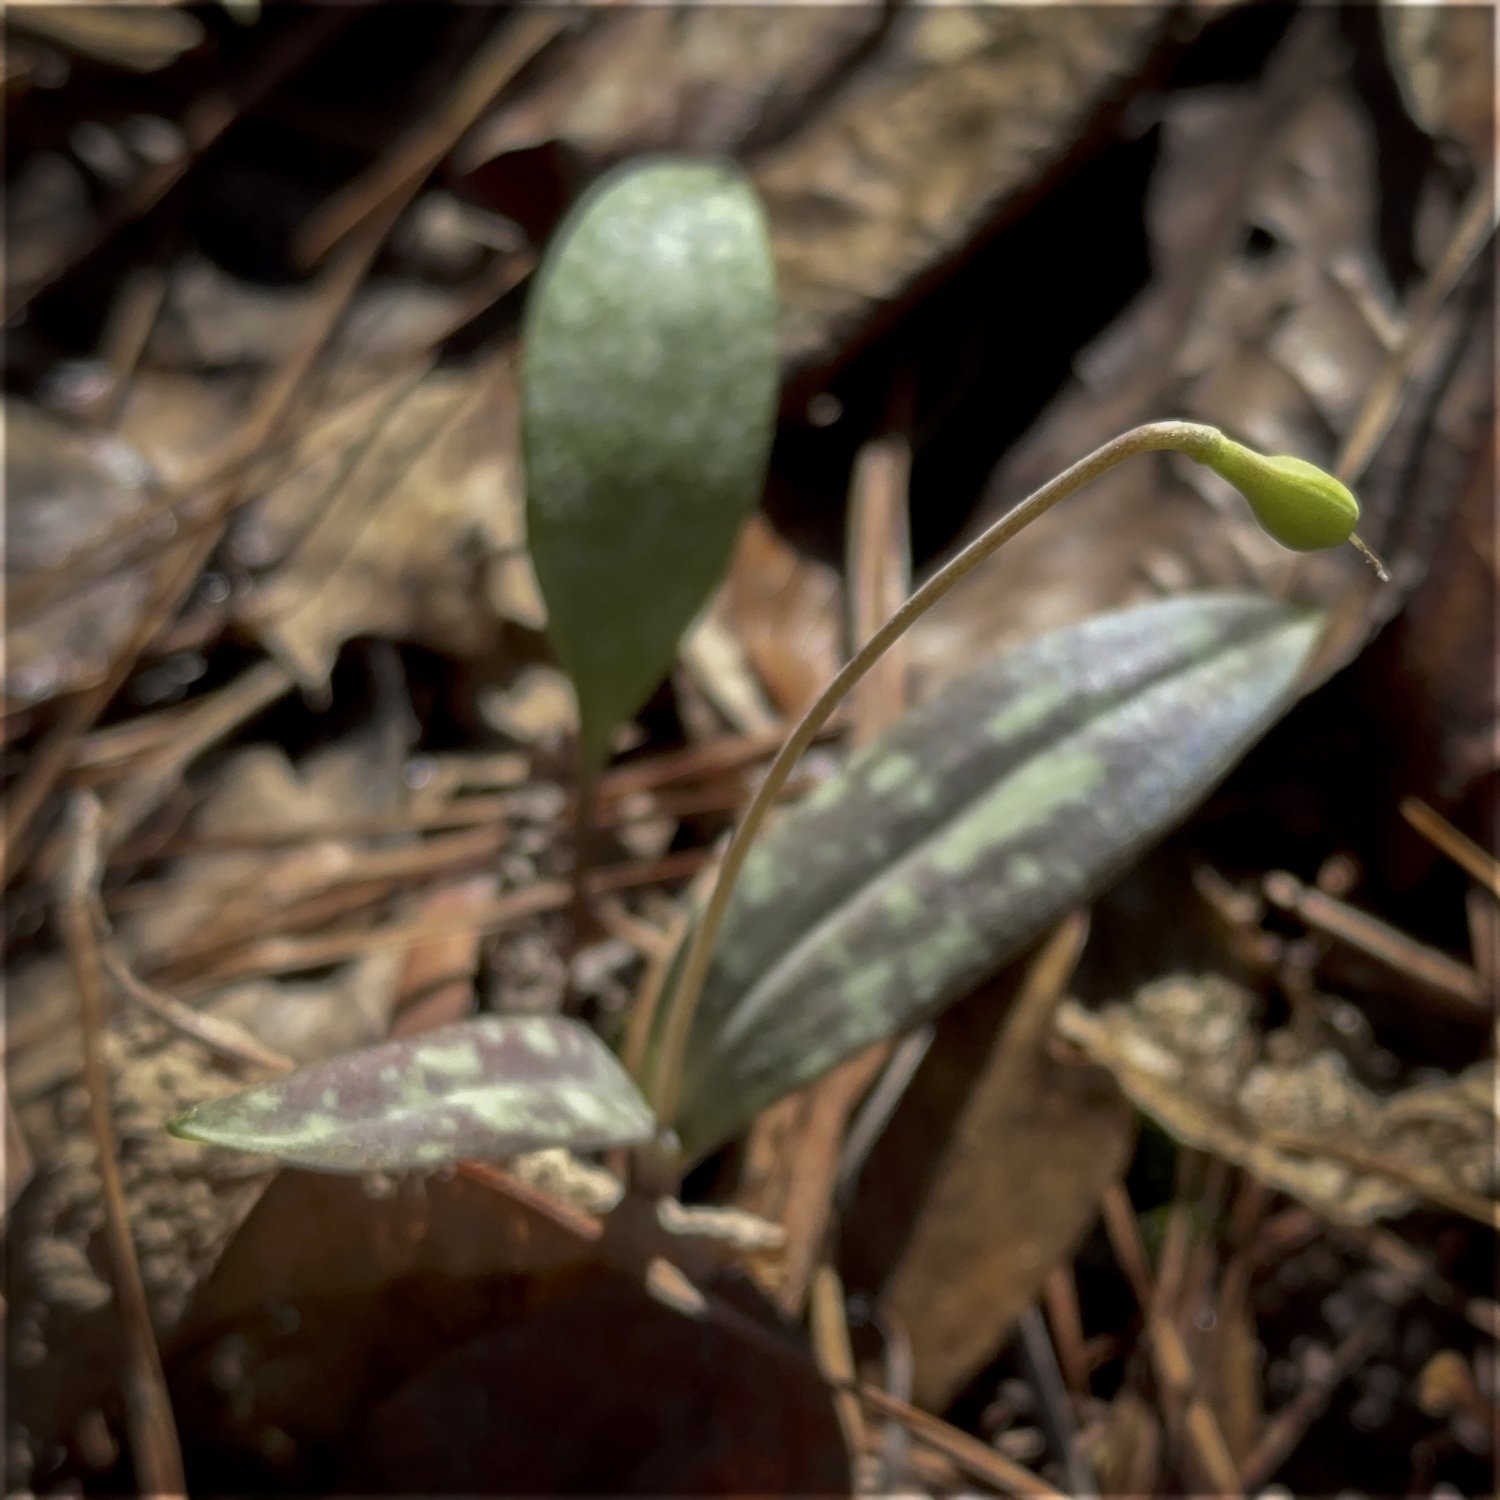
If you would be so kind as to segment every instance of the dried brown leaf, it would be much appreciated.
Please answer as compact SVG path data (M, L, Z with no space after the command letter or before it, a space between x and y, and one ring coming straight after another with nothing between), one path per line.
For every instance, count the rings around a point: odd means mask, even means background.
M508 351L469 369L386 379L310 423L285 470L269 479L257 513L240 544L240 560L269 571L240 609L241 617L304 684L321 690L342 642L358 634L413 641L464 659L496 651L506 619L538 625L542 619L522 541L515 399Z
M1057 1030L1096 1064L1108 1067L1133 1102L1179 1140L1245 1168L1268 1185L1291 1194L1337 1222L1360 1225L1405 1213L1424 1199L1490 1222L1495 1216L1493 1064L1483 1062L1454 1078L1379 1098L1354 1079L1337 1052L1300 1053L1288 1032L1262 1038L1251 1024L1252 996L1219 975L1198 978L1174 977L1143 986L1131 1000L1094 1013L1071 1001L1058 1010Z
M354 1427L404 1372L446 1352L467 1320L511 1322L550 1294L551 1279L589 1257L591 1245L465 1178L426 1181L419 1192L374 1193L357 1179L294 1171L278 1173L201 1288L175 1338L178 1412L185 1428L224 1451L255 1452L268 1426L286 1433L293 1444L318 1443ZM242 1375L228 1399L210 1376L228 1337L243 1352ZM205 1154L171 1143L202 1167Z
M228 846L178 858L154 887L135 887L113 919L117 947L130 968L148 982L175 964L183 973L185 954L212 952L214 941L232 942L273 932L303 911L310 898L349 879L358 862L358 845L349 839L313 837L312 831L393 807L404 790L398 762L378 732L332 745L294 768L280 748L257 744L228 757L205 778L186 831L192 837ZM259 984L217 989L194 1003L224 1003L226 1014L258 1034L263 1020L271 1033L259 1039L301 1060L384 1034L397 964L389 952L367 955L360 964L279 994L276 1006ZM77 1005L64 969L53 956L41 956L18 968L9 991L11 1085L19 1102L33 1101L68 1078L77 1067L78 1050L72 1024ZM235 836L310 830L307 839L284 847L234 848Z
M1403 5L1385 0L1378 8L1387 56L1409 112L1420 126L1430 134L1455 140L1465 149L1475 170L1492 170L1495 157L1495 12L1483 5Z
M1016 214L1024 198L1074 154L1098 117L1139 74L1162 34L1169 7L1157 4L1086 8L915 6L901 9L862 68L789 139L766 153L754 173L770 214L782 297L782 350L792 375L846 357L875 331L920 283L967 251L977 234Z
M1154 4L1092 8L911 6L887 14L872 6L642 8L600 17L552 59L529 86L477 130L455 160L473 190L506 195L505 156L545 145L562 145L588 176L621 154L663 148L746 154L770 212L782 302L781 351L792 373L825 367L866 340L917 287L967 252L975 235L1018 211L1028 194L1072 158L1161 42L1171 7Z
M4 522L7 586L11 601L7 619L4 695L12 705L33 704L100 681L134 630L151 595L155 555L130 546L152 506L153 471L137 449L122 439L68 424L23 401L6 400L4 413L6 504ZM41 594L33 608L27 593ZM68 587L58 590L58 579L69 579Z
M583 1284L526 1317L498 1322L434 1361L372 1412L362 1435L352 1446L351 1490L369 1490L371 1482L463 1492L698 1494L848 1494L847 1460L829 1393L810 1364L790 1362L745 1342L712 1321L689 1318L660 1304L624 1278L613 1276ZM506 1399L494 1406L469 1400L469 1392L504 1390ZM577 1351L580 1358L559 1359L559 1349Z
M995 1020L1010 984L987 986L940 1023L933 1047L863 1176L860 1201L850 1213L845 1250L866 1265L899 1244L900 1251L881 1288L880 1307L912 1340L917 1404L940 1410L1000 1345L1016 1317L1036 1300L1047 1271L1070 1254L1097 1213L1100 1192L1124 1170L1132 1145L1129 1112L1100 1076L1058 1064L1047 1055L1050 1016L1079 952L1085 927L1075 919L1055 932L998 1028Z
M1440 796L1457 804L1500 766L1500 674L1495 671L1494 625L1500 593L1500 544L1495 523L1494 448L1492 440L1476 458L1463 489L1457 514L1441 540L1430 571L1398 625L1396 637L1402 668L1391 683L1402 719L1415 726L1410 737L1416 766L1411 785L1431 784Z
M803 554L778 535L764 518L755 514L743 529L726 578L707 612L733 639L780 717L794 718L803 712L831 678L841 661L841 583L834 569Z
M779 135L819 102L823 90L883 26L880 10L872 6L731 7L695 5L596 12L487 121L476 127L454 155L458 173L480 173L476 185L508 155L551 141L562 145L592 171L625 155L666 148L709 153L733 150L750 137Z

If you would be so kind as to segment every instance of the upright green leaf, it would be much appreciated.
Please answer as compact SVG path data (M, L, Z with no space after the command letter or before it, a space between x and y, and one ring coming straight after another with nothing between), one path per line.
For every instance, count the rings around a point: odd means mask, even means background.
M697 1155L733 1134L760 1110L870 1043L899 1033L962 995L1036 937L1073 904L1092 896L1193 807L1281 712L1318 630L1316 616L1259 597L1206 595L1151 604L1087 621L982 664L893 727L773 829L747 860L694 1021L676 1127L689 1154Z
M528 303L521 379L529 543L555 646L578 691L584 753L596 763L605 757L613 727L640 707L670 667L679 636L723 572L738 528L761 494L773 427L777 379L774 273L763 215L750 184L731 165L680 159L652 159L611 173L578 205L559 232Z
M562 1017L489 1015L345 1054L258 1086L195 1107L170 1123L172 1133L189 1140L263 1154L312 1169L348 1173L431 1170L462 1159L492 1159L555 1146L584 1151L645 1141L655 1132L651 1112L613 1055L588 1028Z

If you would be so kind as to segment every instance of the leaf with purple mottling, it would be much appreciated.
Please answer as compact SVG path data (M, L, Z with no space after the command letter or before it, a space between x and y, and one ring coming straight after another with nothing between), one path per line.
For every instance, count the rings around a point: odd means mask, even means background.
M1321 623L1315 614L1255 595L1207 594L1159 601L1085 621L978 664L898 722L761 839L745 864L707 976L684 1062L682 1104L674 1127L692 1159L730 1137L761 1109L869 1045L931 1018L1032 942L1067 910L1092 898L1197 805L1289 704Z
M172 1121L168 1129L185 1139L272 1156L294 1165L332 1172L429 1171L463 1159L499 1159L551 1146L587 1151L646 1141L656 1130L650 1110L611 1052L590 1030L576 1022L555 1016L485 1016L336 1057L268 1083L197 1106Z

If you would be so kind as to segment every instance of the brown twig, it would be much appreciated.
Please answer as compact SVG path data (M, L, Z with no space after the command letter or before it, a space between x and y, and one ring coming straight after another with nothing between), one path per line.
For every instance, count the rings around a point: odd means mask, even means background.
M838 1184L851 1115L890 1061L895 1045L887 1040L866 1048L806 1088L764 1112L755 1123L746 1149L749 1168L740 1204L782 1224L787 1238L785 1253L763 1275L764 1286L785 1314L796 1317L806 1302L836 1208ZM910 587L907 498L910 459L909 444L899 431L866 442L857 458L850 486L846 562L849 585L849 639L857 649L905 599ZM905 649L899 642L861 687L850 706L851 745L867 744L906 709Z
M1441 258L1408 305L1403 330L1374 381L1367 388L1359 414L1344 441L1334 471L1348 483L1361 475L1392 425L1412 369L1436 322L1438 315L1496 229L1495 183L1492 173L1477 185L1455 225Z
M105 839L106 855L115 848L165 801L173 787L179 783L190 764L224 737L289 692L294 684L290 675L281 665L268 661L257 664L221 688L200 698L177 722L173 739L108 800Z
M857 1377L849 1331L843 1286L837 1271L824 1262L811 1277L809 1303L809 1331L815 1358L826 1381L835 1388L834 1406L848 1451L856 1455L866 1449L867 1435L859 1402L850 1387Z
M318 934L310 937L274 936L242 947L210 971L194 975L190 992L198 992L237 979L260 977L343 962L378 948L400 946L457 931L495 931L530 917L562 910L571 898L570 881L546 881L507 896L478 911L440 920L421 918ZM595 873L596 890L607 891L678 880L696 874L708 856L697 850L668 855L657 860L607 867Z
M71 698L35 752L25 777L8 803L0 874L7 883L23 856L34 820L71 760L77 740L89 728L124 683L139 656L167 623L215 548L241 496L233 485L221 489L200 526L190 530L162 568L161 580L124 645L98 684ZM185 491L210 490L275 434L406 201L397 196L366 225L364 234L349 244L323 274L316 306L301 344L273 376L245 422L221 452L205 463L203 475L182 487Z
M640 793L596 805L595 826L601 830L666 819L678 820L712 814L735 813L743 807L748 791L741 782L727 787L712 786L676 792ZM794 800L808 792L815 783L808 777L792 778L783 790L786 801Z
M1194 1150L1184 1150L1177 1153L1173 1199L1166 1209L1165 1227L1157 1260L1154 1293L1146 1313L1171 1318L1181 1301L1191 1247L1195 1236L1195 1219L1193 1204L1198 1179L1204 1160L1202 1153Z
M199 1043L221 1057L279 1072L287 1071L294 1066L291 1059L264 1046L246 1030L235 1023L201 1013L139 979L130 969L121 955L107 944L100 944L100 956L103 966L127 996L175 1031Z
M1175 1305L1175 1319L1180 1333L1188 1341L1200 1312L1211 1300L1214 1279L1219 1259L1219 1249L1212 1235L1198 1235L1190 1248ZM1195 1216L1199 1224L1211 1224L1217 1221L1229 1179L1229 1166L1221 1157L1209 1157L1206 1163L1204 1180L1194 1208Z
M100 680L67 700L56 721L34 749L23 778L6 803L3 849L0 853L0 879L8 883L29 849L34 822L72 759L76 743L120 689L141 654L173 614L219 541L216 529L187 538L162 566L155 586L132 631Z
M141 1493L159 1496L182 1496L186 1493L181 1451L129 1222L110 1104L110 1079L105 1055L103 982L96 933L102 807L90 793L77 793L69 808L69 857L58 884L57 916L77 986L90 1129L98 1155L106 1236L126 1347L124 1390L128 1427Z
M1272 1197L1272 1190L1258 1179L1248 1174L1241 1174L1238 1193L1231 1214L1227 1238L1232 1249L1219 1285L1219 1303L1225 1307L1248 1307L1250 1281L1258 1262L1256 1256L1258 1238L1257 1231ZM1216 1317L1216 1325L1224 1319Z
M1290 1455L1339 1385L1379 1348L1387 1331L1380 1319L1364 1319L1348 1334L1334 1351L1325 1372L1306 1386L1285 1409L1269 1422L1243 1465L1242 1480L1250 1492L1258 1491Z
M1200 1395L1194 1367L1173 1316L1186 1270L1192 1219L1181 1191L1174 1201L1161 1254L1159 1271L1154 1281L1131 1201L1117 1184L1107 1189L1101 1203L1105 1224L1119 1263L1125 1272L1145 1316L1147 1341L1162 1398L1171 1405L1163 1412L1167 1433L1180 1432L1209 1480L1221 1494L1240 1496L1244 1491L1243 1483L1216 1417Z
M1158 1383L1181 1407L1181 1430L1194 1457L1219 1495L1238 1496L1244 1494L1245 1486L1214 1412L1201 1395L1197 1375L1187 1349L1175 1324L1170 1318L1153 1312L1148 1317L1148 1339Z
M664 928L634 914L617 897L595 901L595 914L603 932L633 949L644 959L653 960L668 953L670 949L670 940Z
M519 1178L491 1164L471 1161L457 1163L457 1174L509 1199L529 1212L545 1219L575 1238L590 1244L600 1242L606 1233L606 1221L597 1216L554 1199Z
M191 936L183 938L154 977L179 976L205 965L207 959L266 934L267 922L279 918L283 929L308 930L355 907L367 905L419 879L456 874L493 859L505 841L505 829L481 828L457 832L403 847L350 851L318 842L275 863L234 892L210 892L201 903L209 915ZM174 911L190 910L199 903L184 901L171 904Z
M317 263L326 253L394 198L411 196L508 83L574 20L568 12L524 10L501 22L462 76L445 91L439 110L428 120L402 136L393 147L307 221L294 240L294 257L306 267Z
M143 714L90 731L79 740L70 767L70 775L75 786L97 787L108 784L132 773L136 761L159 752L171 744L181 724L187 722L193 714L194 703L184 702L148 711Z
M166 298L169 283L167 271L159 265L133 271L127 278L106 322L99 351L99 361L109 373L101 395L84 415L84 420L100 427L113 426L118 419L127 395L130 379L144 353Z
M1400 804L1401 814L1412 827L1459 866L1494 897L1500 901L1500 861L1460 831L1420 799L1407 796Z
M849 1119L896 1052L896 1043L884 1040L845 1060L797 1096L765 1114L748 1149L774 1154L775 1166L765 1180L760 1209L782 1223L787 1235L787 1249L777 1270L776 1301L791 1316L803 1306L833 1218ZM892 401L891 431L866 443L858 454L850 487L846 569L849 580L849 639L856 650L900 607L910 591L909 511L910 443L907 433L909 379L904 376L902 393ZM850 747L867 745L906 711L908 643L899 640L871 671L850 703Z
M1477 1020L1489 1020L1493 1010L1478 976L1471 968L1336 898L1303 884L1287 872L1276 871L1265 876L1261 885L1270 903L1292 914L1309 927L1379 963L1455 1011Z
M1019 1464L1005 1457L986 1444L937 1417L890 1396L878 1388L862 1382L853 1387L868 1410L899 1424L915 1438L942 1453L972 1478L991 1485L1002 1494L1043 1497L1047 1500L1063 1500L1062 1493Z
M687 781L711 779L751 766L775 753L786 735L784 729L778 726L761 732L723 737L612 768L601 777L600 798L607 801ZM826 740L840 731L840 721L835 717L821 737Z
M912 447L903 422L907 399L892 402L899 412L895 429L866 443L857 455L851 484L846 569L849 582L850 637L855 648L863 645L900 606L910 592L909 494ZM906 711L909 641L897 641L872 669L851 699L851 746L857 748L870 742Z
M148 170L121 199L72 244L64 249L46 270L26 284L5 289L4 318L7 322L40 294L66 277L86 258L127 225L142 217L170 191L235 121L314 54L338 30L354 17L356 6L335 6L312 12L258 59L249 76L196 100L184 116L181 129L183 153Z
M209 835L183 834L150 846L153 856L173 856L294 846L318 840L348 840L394 834L430 832L505 822L525 802L529 788L514 793L463 796L444 807L421 809L288 828L248 829ZM662 819L681 819L707 814L732 812L743 806L745 790L708 788L678 792L611 791L607 781L601 781L596 826L602 830ZM803 794L810 788L807 778L793 778L784 790L789 799ZM113 857L126 864L139 856L138 843L126 843ZM80 784L93 784L88 778L80 778Z
M1154 1297L1154 1281L1149 1259L1140 1234L1133 1203L1122 1185L1116 1183L1108 1186L1101 1197L1101 1210L1105 1226L1116 1260L1130 1285L1138 1306L1144 1309L1151 1305Z
M1061 1263L1050 1269L1043 1283L1043 1300L1055 1350L1067 1387L1077 1401L1090 1395L1089 1368L1074 1270L1071 1264Z

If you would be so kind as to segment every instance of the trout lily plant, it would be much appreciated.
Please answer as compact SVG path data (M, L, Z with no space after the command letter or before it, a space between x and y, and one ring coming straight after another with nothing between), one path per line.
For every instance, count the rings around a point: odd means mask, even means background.
M647 1040L628 1069L595 1032L563 1016L488 1015L332 1059L192 1108L169 1125L177 1136L321 1170L418 1172L556 1146L581 1151L664 1142L679 1168L738 1133L758 1111L865 1046L927 1020L1038 937L1063 911L1096 893L1203 797L1286 706L1318 634L1318 615L1249 594L1188 597L1121 611L1053 634L963 674L871 745L763 836L765 822L798 759L852 688L925 611L1023 528L1121 462L1149 451L1173 451L1227 479L1273 539L1294 550L1359 547L1357 500L1336 478L1295 456L1266 457L1203 424L1163 420L1127 431L1038 488L918 588L838 673L786 739L740 820L711 887L636 1032ZM573 212L542 268L527 314L522 396L531 544L559 651L576 684L583 727L581 803L617 722L635 711L669 667L678 637L723 569L737 526L759 494L768 458L776 384L774 288L765 222L749 184L725 165L667 159L631 165L604 179Z

